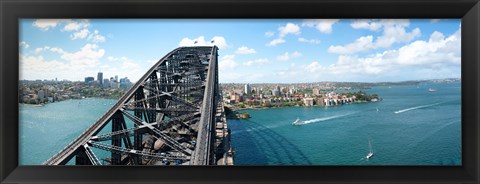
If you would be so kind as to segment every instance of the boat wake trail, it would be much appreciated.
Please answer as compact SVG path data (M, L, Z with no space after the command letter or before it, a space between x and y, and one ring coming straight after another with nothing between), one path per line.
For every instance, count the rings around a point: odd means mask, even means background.
M397 114L413 110L422 108L429 107L441 104L442 103L435 103L433 104L425 105L413 107L409 108L396 111L393 113Z
M300 123L298 125L310 124L311 123L320 122L329 120L338 118L346 116L353 114L355 113L349 113L347 114L339 115L326 117L313 119L311 120L307 120Z

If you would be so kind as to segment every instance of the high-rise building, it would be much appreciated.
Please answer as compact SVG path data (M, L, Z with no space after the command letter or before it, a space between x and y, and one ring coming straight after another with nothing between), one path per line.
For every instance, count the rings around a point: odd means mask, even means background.
M118 77L118 75L115 75L115 82L119 83L117 82L119 82Z
M120 88L129 89L132 85L131 81L126 77L121 79L120 80Z
M97 76L97 80L100 85L103 85L103 73L102 72L98 72Z
M111 77L109 83L110 81L110 86L109 84L110 88L115 88L119 87L116 85L117 83L115 80L115 78Z
M109 88L110 86L110 84L109 79L104 79L103 82L103 88Z
M244 89L244 93L248 95L249 94L251 94L252 90L250 85L249 84L245 84Z
M89 84L90 83L94 81L94 77L85 77L85 83Z

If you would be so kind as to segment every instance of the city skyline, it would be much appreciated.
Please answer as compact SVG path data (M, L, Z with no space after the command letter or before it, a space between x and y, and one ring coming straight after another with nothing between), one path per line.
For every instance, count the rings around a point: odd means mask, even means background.
M332 81L337 82L377 82L453 78L460 78L461 54L460 19L406 20L351 20L347 19L337 20L332 19L316 20L291 19L285 20L115 20L78 20L62 19L50 20L20 19L20 80L55 79L77 81L81 81L88 76L94 76L100 69L106 76L115 75L127 77L133 82L137 81L149 68L168 52L179 46L217 45L219 49L219 75L220 83L302 83Z

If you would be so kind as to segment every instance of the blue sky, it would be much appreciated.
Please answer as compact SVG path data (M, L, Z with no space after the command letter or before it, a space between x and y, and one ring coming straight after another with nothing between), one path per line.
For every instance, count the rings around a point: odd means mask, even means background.
M106 78L117 75L121 78L127 77L133 81L137 80L156 62L170 51L180 46L193 46L194 40L199 45L210 45L211 39L219 48L219 82L252 83L286 83L332 81L375 82L460 77L461 55L460 19L437 19L433 20L407 19L388 20L384 19L261 19L144 19L20 19L20 79L34 80L39 79L51 79L80 81L89 76L95 77L100 70Z

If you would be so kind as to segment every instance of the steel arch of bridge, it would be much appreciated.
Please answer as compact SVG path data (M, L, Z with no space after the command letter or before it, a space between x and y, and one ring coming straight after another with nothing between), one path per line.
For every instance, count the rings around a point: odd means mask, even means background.
M170 52L160 60L151 68L119 99L117 103L77 138L43 164L48 165L65 165L75 157L75 165L101 165L102 163L92 150L92 147L109 152L111 156L107 163L113 165L142 165L146 164L155 165L162 163L173 163L185 165L208 165L215 164L215 136L214 124L218 122L217 112L223 107L219 101L221 100L218 83L218 49L215 45L211 47L180 47ZM106 128L108 123L112 129ZM129 123L134 125L129 127Z

